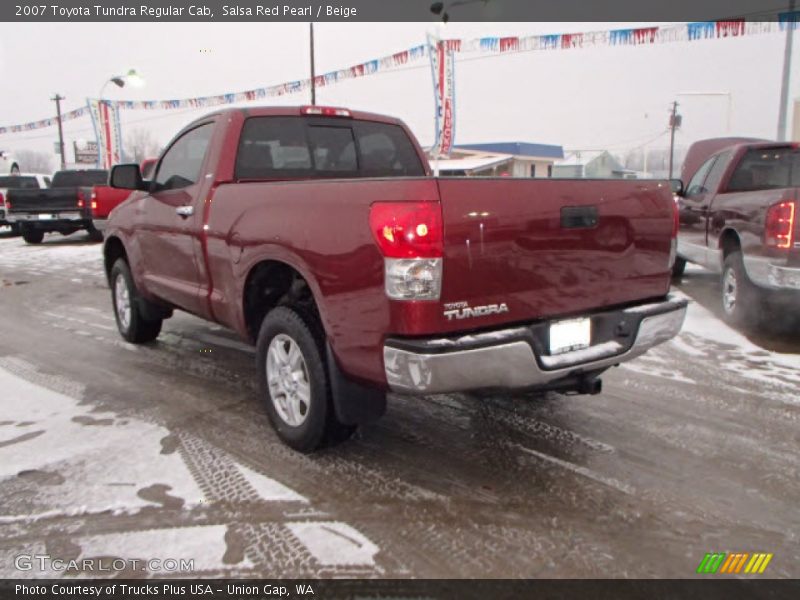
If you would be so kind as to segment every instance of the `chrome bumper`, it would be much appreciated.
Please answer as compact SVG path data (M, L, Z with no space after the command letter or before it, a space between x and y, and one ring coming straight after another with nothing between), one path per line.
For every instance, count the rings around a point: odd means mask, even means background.
M771 287L779 289L794 290L800 290L800 268L780 266L770 263L768 273L768 280Z
M393 346L390 339L384 346L384 362L387 381L391 391L403 393L427 394L487 389L505 389L542 387L569 377L604 369L639 356L649 349L674 337L680 330L685 319L687 302L671 297L662 302L634 307L619 311L620 316L640 320L633 342L626 347L615 341L604 342L587 348L552 356L536 356L530 342L518 338L525 336L527 329L522 327L465 336L459 339L427 340L428 347L443 347L441 352L421 353ZM465 343L480 346L463 350L457 348Z

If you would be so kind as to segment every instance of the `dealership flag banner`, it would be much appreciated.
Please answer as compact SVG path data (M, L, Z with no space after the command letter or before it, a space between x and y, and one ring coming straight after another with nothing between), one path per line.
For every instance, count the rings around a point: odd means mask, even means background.
M87 99L88 107L92 118L98 149L98 166L109 170L112 165L122 162L122 141L118 107L110 102L96 99Z
M684 23L648 27L504 37L494 36L466 39L428 40L428 44L423 44L347 67L315 76L314 84L318 89L351 79L366 77L377 73L408 68L430 56L432 69L436 60L452 78L454 66L453 55L522 53L527 52L578 51L600 46L630 48L684 42L701 44L711 40L780 33L793 29L800 29L800 11L779 12L776 21L751 21L739 19ZM119 110L159 110L208 108L221 105L255 101L305 92L310 88L311 79L303 79L248 90L214 95L179 99L145 100L104 100L103 104L113 108L117 119ZM0 126L0 135L24 132L57 125L57 117L7 126ZM63 122L83 117L88 113L96 114L89 105L65 112L62 116Z
M435 98L436 134L435 142L431 150L431 155L435 158L445 158L450 156L453 144L455 129L455 81L453 49L449 44L428 34L428 46Z

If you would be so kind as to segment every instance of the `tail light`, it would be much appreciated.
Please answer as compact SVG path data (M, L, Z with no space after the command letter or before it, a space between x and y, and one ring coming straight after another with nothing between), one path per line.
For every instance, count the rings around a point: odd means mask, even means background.
M84 196L82 191L78 190L77 195L77 207L80 208L84 208L85 204Z
M795 216L796 210L795 203L787 201L776 204L769 208L767 212L765 224L765 242L766 246L782 249L787 249L792 247L795 227Z
M1 191L0 193L0 204L3 204L4 202L4 195Z
M348 109L332 107L308 106L301 107L301 114L306 115L332 116L339 117L352 117L351 113Z
M398 300L438 300L440 296L442 275L443 230L440 204L434 202L380 202L372 205L369 217L370 229L384 258L385 268L385 289L388 297Z

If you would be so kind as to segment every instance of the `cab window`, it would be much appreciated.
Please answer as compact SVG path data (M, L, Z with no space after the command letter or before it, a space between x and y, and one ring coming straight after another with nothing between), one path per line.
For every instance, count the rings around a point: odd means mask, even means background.
M198 180L213 129L213 123L207 123L189 131L172 144L162 159L155 179L156 185L156 191L179 189L192 185Z
M700 167L690 181L686 189L686 195L689 196L705 193L707 191L704 184L707 177L718 157L717 156L713 156L704 163Z

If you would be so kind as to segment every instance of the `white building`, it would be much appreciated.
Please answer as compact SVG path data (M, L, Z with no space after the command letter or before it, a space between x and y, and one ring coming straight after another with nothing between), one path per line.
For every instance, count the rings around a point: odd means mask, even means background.
M568 154L565 158L554 165L552 171L552 176L559 178L636 178L636 172L626 168L607 151L601 150L591 150L589 151L576 151Z
M521 142L501 142L492 143L457 145L448 159L429 159L435 175L450 176L501 176L524 177L549 177L553 164L564 156L562 146Z

